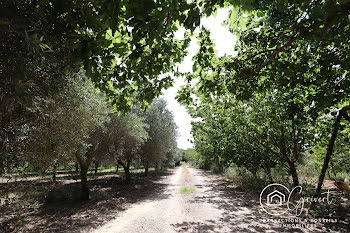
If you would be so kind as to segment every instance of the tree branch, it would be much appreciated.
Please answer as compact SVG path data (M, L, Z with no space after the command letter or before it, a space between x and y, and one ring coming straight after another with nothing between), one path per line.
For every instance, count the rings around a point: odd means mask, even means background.
M270 152L281 159L285 159L281 156L281 153L277 152L268 146L263 144L264 147ZM255 133L257 135L263 140L267 143L268 143L268 139L266 138L262 135L255 129L253 129L253 133ZM260 144L260 140L253 135L253 136L258 143ZM275 145L277 148L279 147Z
M76 157L81 167L86 167L86 164L84 160L80 154L79 151L76 151L75 153L75 157Z
M331 112L332 117L333 116L335 116L339 113L338 112L342 111L343 112L348 112L346 111L350 110L350 105L349 105L347 106L346 106L338 110Z
M279 48L274 50L273 54L264 62L260 65L258 66L254 69L254 73L258 72L259 71L264 67L270 64L276 57L276 56L286 48L292 45L297 39L297 37L290 37L289 41Z
M289 165L290 161L291 163L290 156L290 151L289 153L285 142L285 137L284 128L282 124L281 126L281 152L284 157Z
M89 153L88 157L87 155L86 164L87 166L91 166L89 165L91 164L93 159L96 154L109 145L110 145L111 141L109 138L109 134L103 141L103 142L98 144L96 149Z
M163 29L164 27L166 29L168 26L171 20L171 15L172 17L173 12L171 9L170 12L169 12L166 20L163 25Z
M350 122L350 118L348 114L346 112L342 112L342 116L347 120Z

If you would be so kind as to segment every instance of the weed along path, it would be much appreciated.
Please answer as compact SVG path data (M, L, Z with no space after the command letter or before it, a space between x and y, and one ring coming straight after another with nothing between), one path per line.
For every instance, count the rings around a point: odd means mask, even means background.
M100 227L93 230L94 233L112 232L132 233L158 232L165 233L176 232L323 232L322 229L293 229L282 227L280 223L268 222L269 216L259 208L259 195L246 193L234 186L222 177L186 166L183 166L176 169L171 176L161 182L167 182L168 186L163 192L156 195L151 199L133 205L115 219Z

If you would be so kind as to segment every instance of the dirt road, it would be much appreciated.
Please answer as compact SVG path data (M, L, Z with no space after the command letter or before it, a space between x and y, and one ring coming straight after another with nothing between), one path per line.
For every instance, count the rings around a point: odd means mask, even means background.
M150 232L154 233L159 232L165 233L178 232L316 232L314 231L324 232L323 229L289 229L281 226L277 223L265 223L269 216L261 211L259 207L259 201L255 195L251 196L235 187L228 187L230 183L220 184L217 176L192 168L186 166L182 166L174 171L172 175L161 182L168 182L168 186L163 193L156 195L153 199L138 203L132 206L115 219L100 227L94 230L95 233L109 232L142 233ZM185 194L183 188L188 188L186 193Z

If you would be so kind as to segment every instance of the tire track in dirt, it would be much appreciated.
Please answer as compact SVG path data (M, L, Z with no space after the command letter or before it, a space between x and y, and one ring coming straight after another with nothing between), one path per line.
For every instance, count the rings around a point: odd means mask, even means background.
M219 176L186 166L183 166L176 169L171 176L164 180L168 185L164 192L152 199L133 205L118 217L106 224L94 230L94 233L159 233L188 232L287 232L324 232L322 228L314 229L288 229L281 227L279 223L263 222L270 217L259 208L259 198L234 187L227 187L234 184L225 181L222 176ZM195 191L187 194L181 193L181 188L191 188Z
M222 211L214 207L212 204L204 202L203 203L195 201L197 196L204 195L208 190L201 176L197 174L194 174L194 170L185 166L176 169L176 170L172 176L167 179L168 187L162 195L163 199L148 201L134 205L114 220L95 230L95 233L114 232L153 232L173 232L188 231L187 226L182 226L183 223L193 222L197 222L196 227L207 221L214 221L215 219L220 217ZM195 189L194 192L185 194L181 193L181 188L190 188Z

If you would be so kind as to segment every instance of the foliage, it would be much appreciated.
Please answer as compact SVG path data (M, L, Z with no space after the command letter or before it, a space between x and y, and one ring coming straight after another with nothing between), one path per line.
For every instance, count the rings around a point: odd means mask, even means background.
M349 47L348 38L350 34L348 19L350 4L345 1L267 1L250 3L222 1L225 6L232 6L230 16L226 22L232 31L239 39L236 45L237 56L225 55L221 57L217 56L208 30L202 27L198 36L200 48L194 59L193 71L186 77L188 84L178 93L178 100L187 105L193 117L201 120L193 122L193 133L197 150L206 158L208 164L213 164L217 167L227 166L232 162L245 167L254 173L254 169L267 162L267 171L276 163L287 168L293 176L294 184L298 183L295 165L302 158L302 154L318 144L323 147L328 139L329 130L332 122L327 115L330 109L343 106L347 103L349 94ZM198 80L194 86L192 80Z
M107 127L112 131L110 135L113 139L111 145L106 149L112 158L113 157L118 163L118 164L122 165L126 174L128 180L130 177L130 167L131 163L136 156L140 156L140 152L142 144L147 140L148 134L146 130L149 126L143 122L143 119L134 113L130 113L124 116L113 116L110 125Z
M196 8L196 4L190 4L185 1L122 1L118 0L90 1L81 0L75 1L18 1L7 0L3 4L1 22L2 54L3 61L2 65L5 87L8 94L15 95L14 87L21 87L23 92L30 92L37 79L26 75L31 73L48 78L47 82L51 82L56 71L58 78L62 72L67 73L75 72L83 66L87 75L110 99L120 109L126 110L130 109L131 105L144 100L149 103L160 94L161 90L171 85L172 79L166 75L161 75L173 70L175 63L180 62L185 54L189 39L181 41L174 38L174 34L181 24L192 30L192 24L184 24L184 20L190 17L191 12ZM44 88L39 82L38 89Z
M293 177L294 185L298 183L297 166L302 160L306 152L315 156L318 161L322 158L334 120L327 115L330 109L342 107L349 103L349 42L350 32L349 21L350 3L342 0L328 1L271 0L257 1L202 0L196 1L175 0L165 1L76 0L62 1L45 0L37 1L4 0L0 12L0 173L8 173L21 166L23 171L28 167L36 171L56 170L59 165L68 165L75 158L80 164L83 191L88 198L87 173L93 161L97 164L102 160L107 163L112 163L109 153L123 165L126 173L132 165L142 162L147 172L149 166L172 166L181 156L176 145L176 126L164 100L154 99L173 83L172 73L177 76L176 64L182 61L194 30L199 27L198 37L200 48L194 59L193 71L185 77L188 83L179 93L178 100L186 104L193 119L193 134L197 152L187 150L186 157L189 161L198 161L199 166L221 171L233 164L246 169L254 175L262 168L272 181L271 168L284 167ZM218 57L208 30L200 26L201 17L215 14L219 7L230 7L230 15L226 22L230 29L239 39L236 45L237 57L229 55ZM332 161L335 172L349 172L348 129L341 123L341 137L336 140L335 152ZM185 28L184 39L175 39L175 33L181 27ZM134 112L122 116L117 113L130 111L135 104ZM148 112L140 113L148 107Z
M182 154L179 148L177 148L177 144L175 143L174 143L172 148L166 153L166 157L164 161L163 162L162 167L169 168L174 168L176 163L180 162L180 161L182 158Z
M264 169L267 174L271 177L271 169L277 164L285 168L293 178L294 185L299 184L296 167L303 159L305 152L312 149L327 137L325 125L329 124L329 118L325 117L316 121L312 118L311 110L312 106L305 105L302 101L296 103L294 97L298 92L294 91L280 90L275 90L264 93L256 94L249 100L238 100L229 94L217 96L206 96L199 92L195 97L199 101L187 106L192 117L200 120L192 122L192 131L196 148L200 155L194 156L206 169L211 167L220 170L233 164L247 169L254 174L260 168Z
M243 8L237 7L232 10L230 24L232 31L239 37L239 41L236 45L237 57L226 55L222 57L216 57L209 33L204 27L199 35L200 43L200 49L194 59L193 73L187 76L187 80L199 79L196 90L202 93L219 95L227 91L241 99L247 99L257 92L273 89L281 90L285 89L294 90L304 96L304 102L308 105L314 104L312 111L313 119L317 118L319 112L342 102L349 94L348 86L349 52L348 36L350 32L348 24L348 13L350 4L343 1L313 1L266 1L262 4L251 5L251 10L247 11ZM189 85L180 96L180 99L186 99L191 88ZM235 26L238 19L240 26Z
M184 159L188 162L195 166L197 166L201 168L206 168L202 165L204 165L200 158L200 154L193 148L191 148L183 151L184 155Z
M25 138L32 141L33 150L29 154L29 159L37 162L38 169L45 171L51 160L62 162L68 153L73 153L81 165L82 173L86 173L93 159L109 141L109 136L102 122L96 122L101 115L92 109L91 113L83 114L87 105L64 106L67 102L57 94L69 94L76 89L69 79L83 73L89 79L119 111L129 111L134 104L140 104L142 108L146 108L154 98L160 95L162 89L169 87L173 81L168 72L175 71L175 65L183 59L190 40L188 29L183 40L175 39L174 34L181 25L192 31L199 25L199 13L197 4L192 4L185 1L122 1L118 0L90 1L81 0L73 1L32 1L7 0L2 2L0 21L0 59L0 119L1 123L0 134L0 173L6 172L12 166L19 166L27 149L15 144L16 140ZM49 113L53 108L60 117L66 117L71 124L66 125L68 132L61 141L56 139L62 137L56 134L67 133L54 125L55 121L54 114ZM40 110L42 115L40 119L36 118ZM77 134L71 133L70 129L76 130ZM41 128L33 125L41 123ZM48 138L43 143L41 137ZM85 122L87 127L80 128ZM55 110L55 104L61 105ZM77 125L72 124L73 118ZM100 101L102 107L106 105ZM76 117L83 117L79 121ZM37 155L41 158L36 161ZM91 100L93 105L95 100Z
M262 190L268 183L268 179L264 178L266 177L258 176L261 174L253 174L246 169L241 167L229 167L225 172L225 177L233 181L235 185L236 185L240 188L243 188L247 190L253 190L251 191Z
M8 156L13 156L17 155L19 161L23 162L28 162L30 167L34 167L36 171L45 172L49 166L52 166L70 161L74 158L74 154L76 150L86 151L89 146L88 139L92 131L99 127L107 120L105 114L109 111L103 96L94 89L91 83L78 79L70 79L65 82L69 83L69 87L65 87L56 92L56 94L49 97L45 97L36 96L33 100L33 107L27 107L27 111L32 114L33 120L28 122L24 120L18 125L15 140L6 144L6 148L9 154Z
M162 99L157 99L153 104L146 112L139 112L140 115L144 117L145 121L149 126L147 130L149 137L141 147L141 159L144 166L146 170L152 165L161 166L167 159L166 155L176 148L176 125L174 121L172 113L167 109L166 105L166 101Z
M349 153L349 131L346 126L349 122L342 122L341 126L342 130L337 138L335 142L335 146L333 154L330 165L330 172L332 176L338 176L338 173L344 172L350 174ZM325 157L326 151L326 147L325 143L320 142L315 145L310 152L310 156L314 159L319 167L322 167L323 161Z
M77 76L82 69L86 75L106 96L119 110L126 111L130 109L133 104L140 103L144 108L164 89L172 85L172 80L169 75L162 75L169 71L173 71L177 62L181 61L185 54L189 41L188 32L182 41L174 38L175 32L186 19L185 27L192 30L195 25L189 22L192 18L192 12L197 8L196 4L189 4L185 1L163 1L159 2L147 1L136 2L132 1L106 0L97 2L81 0L75 1L34 1L6 0L1 3L0 26L0 75L0 119L1 123L0 136L0 171L4 173L4 168L11 163L15 166L20 156L17 150L9 151L8 143L14 141L21 132L20 128L35 121L35 115L31 109L35 111L37 99L49 99L62 89L72 86L67 77Z

